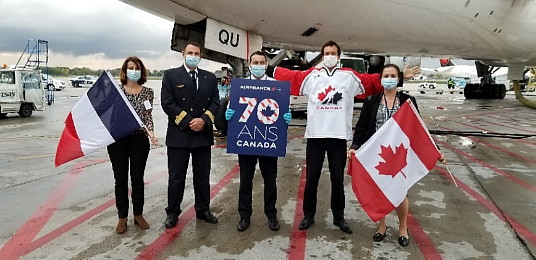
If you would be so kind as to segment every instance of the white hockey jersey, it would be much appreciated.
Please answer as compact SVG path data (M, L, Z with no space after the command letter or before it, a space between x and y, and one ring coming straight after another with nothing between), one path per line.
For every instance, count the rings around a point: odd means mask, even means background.
M300 94L304 95L308 95L307 122L305 134L304 138L331 138L352 140L352 122L354 97L365 92L360 80L350 69L337 68L330 73L327 68L323 67L314 70L305 77L300 89Z

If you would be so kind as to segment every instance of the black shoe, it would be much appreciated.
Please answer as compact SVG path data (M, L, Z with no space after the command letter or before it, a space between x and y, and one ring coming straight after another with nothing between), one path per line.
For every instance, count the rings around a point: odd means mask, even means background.
M209 223L218 223L218 221L216 217L208 210L203 213L197 213L196 216L197 219L201 219L204 220Z
M272 231L276 231L280 229L280 225L278 219L274 217L275 218L269 218L268 221L269 227Z
M402 246L407 246L409 243L409 238L408 238L404 236L400 236L398 239L399 244Z
M305 217L301 220L299 227L299 230L305 230L309 228L314 222L314 220L313 218Z
M340 230L346 233L351 234L353 232L347 223L344 219L335 219L333 222L334 225L338 226Z
M165 228L171 228L175 227L178 221L178 217L176 215L172 214L168 214L164 224L165 224Z
M383 234L378 232L379 228L378 226L378 228L373 236L373 241L379 242L383 240L385 238L387 229L387 227L384 233Z
M237 226L237 230L241 232L247 230L247 229L249 226L250 222L250 218L244 218L246 217L242 218L241 218Z
M402 246L407 246L409 243L409 234L408 232L408 236L400 236L398 239L399 244Z

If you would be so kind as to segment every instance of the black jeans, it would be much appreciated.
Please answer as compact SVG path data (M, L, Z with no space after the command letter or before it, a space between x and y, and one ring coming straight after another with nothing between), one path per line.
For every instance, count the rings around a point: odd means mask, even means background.
M240 182L239 197L238 210L241 217L250 218L252 214L252 193L253 179L257 162L258 161L262 176L264 180L264 212L268 218L275 218L277 214L277 210L275 206L277 198L277 188L276 184L277 172L277 157L245 155L238 155L240 171Z
M313 218L316 212L317 198L317 190L320 177L326 152L327 152L331 183L331 207L334 219L344 219L345 200L344 189L344 171L347 157L346 150L346 140L330 138L307 138L306 157L306 180L303 205L304 216Z
M132 196L133 211L134 215L142 215L144 202L144 173L150 148L148 137L143 132L136 132L125 137L108 146L107 148L113 171L115 180L115 188L116 206L118 210L118 214L119 218L127 218L129 208L128 191L128 181L129 163L130 165L130 172L132 191L131 198Z
M195 203L194 207L197 214L202 214L209 210L210 196L210 186L209 177L211 166L211 147L183 148L167 147L169 177L168 180L168 206L165 213L179 216L181 212L180 205L183 200L186 176L190 155L192 155L193 186L194 186Z

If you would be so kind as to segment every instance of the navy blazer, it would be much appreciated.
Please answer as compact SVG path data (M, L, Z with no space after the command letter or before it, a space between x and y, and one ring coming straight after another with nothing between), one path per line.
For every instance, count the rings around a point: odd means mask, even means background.
M376 119L379 106L383 96L383 92L381 93L370 96L364 100L363 106L361 110L360 115L355 127L352 143L350 147L352 149L357 149L367 141L376 131ZM402 92L398 92L398 96L400 99L400 105L404 104L404 103L409 97L418 111L418 108L415 97L409 95Z
M184 148L190 148L210 146L214 144L212 124L220 106L216 77L213 73L198 68L198 89L183 64L183 66L166 70L163 76L161 94L161 104L164 111L168 116L168 125L166 139L166 145L171 147ZM202 131L196 132L189 128L189 123L195 118L202 118L205 122L205 126Z

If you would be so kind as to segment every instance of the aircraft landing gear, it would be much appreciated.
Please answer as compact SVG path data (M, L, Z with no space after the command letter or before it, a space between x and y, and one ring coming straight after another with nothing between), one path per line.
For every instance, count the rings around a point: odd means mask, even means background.
M506 86L503 84L496 84L491 75L499 68L494 68L480 62L476 60L475 64L477 69L477 73L479 77L482 77L480 84L466 84L464 91L464 95L466 99L504 99L506 92Z
M506 86L503 84L486 83L488 84L466 84L464 91L464 95L466 99L504 99L506 92Z

